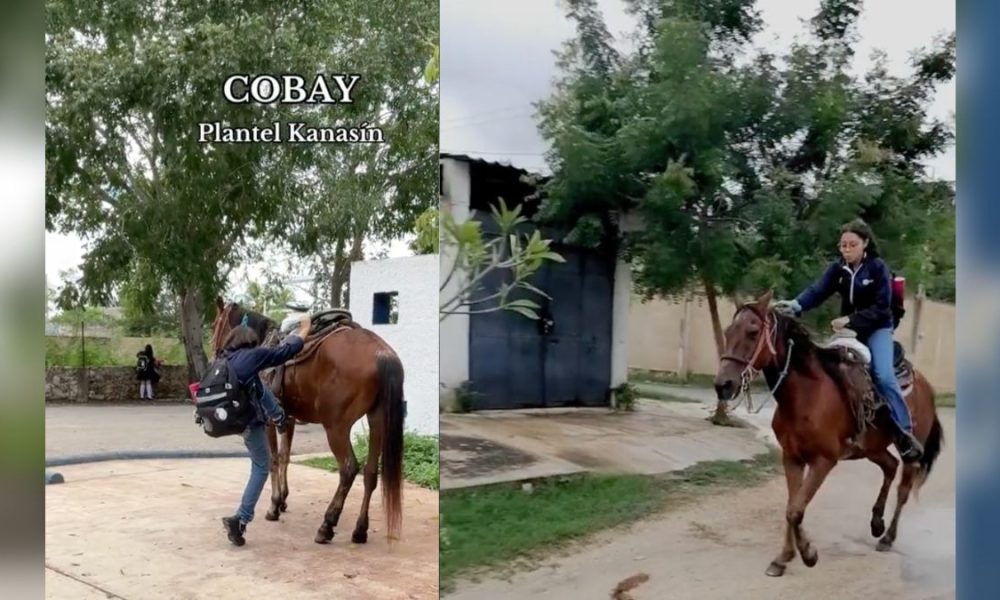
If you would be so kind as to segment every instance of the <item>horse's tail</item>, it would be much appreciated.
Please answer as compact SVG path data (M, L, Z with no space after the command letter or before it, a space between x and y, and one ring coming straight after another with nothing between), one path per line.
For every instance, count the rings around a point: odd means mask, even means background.
M377 357L377 366L379 382L377 405L381 408L383 417L383 432L381 448L382 464L382 494L387 523L387 535L390 540L398 539L402 521L403 438L404 420L403 391L404 371L399 358L393 353L381 352Z
M935 462L940 453L944 439L942 427L936 414L927 438L924 443L923 454L919 462L919 469L914 486L914 490L919 490L928 477Z

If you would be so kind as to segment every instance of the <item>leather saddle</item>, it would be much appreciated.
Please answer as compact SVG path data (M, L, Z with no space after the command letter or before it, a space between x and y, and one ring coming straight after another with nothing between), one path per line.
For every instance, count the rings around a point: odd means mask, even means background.
M871 361L871 354L869 349L858 340L854 332L847 330L837 334L833 338L820 345L827 348L840 348L846 361L859 364L870 365ZM893 361L895 374L904 396L908 395L912 390L914 379L914 369L912 364L906 357L904 348L899 342L894 340L893 345L894 356Z
M335 328L353 324L353 317L349 310L341 308L334 308L310 314L311 326L310 339L322 335ZM281 340L296 329L302 314L309 314L308 307L290 304L286 306L292 312L282 323L280 327L280 334Z
M317 339L342 327L357 327L353 320L352 314L347 309L335 308L310 314L311 330L306 342ZM279 328L277 338L273 341L274 345L280 344L288 335L296 330L303 314L309 314L308 308L303 306L290 304L286 306L291 312L281 324ZM283 393L283 372L287 365L281 365L261 373L264 383L269 386L278 398L280 403ZM305 423L303 421L296 419L299 424Z

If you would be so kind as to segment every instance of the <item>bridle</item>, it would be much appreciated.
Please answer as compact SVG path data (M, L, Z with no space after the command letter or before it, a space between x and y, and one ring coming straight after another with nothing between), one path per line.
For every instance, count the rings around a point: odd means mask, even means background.
M737 316L745 310L750 310L762 320L763 325L753 351L749 360L729 353L723 354L719 361L728 360L745 365L740 377L739 399L729 410L737 408L742 401L746 399L748 412L752 410L752 398L750 392L750 386L752 381L761 370L754 366L761 353L766 345L777 367L777 353L775 347L778 325L778 319L773 317L773 309L768 311L761 315L750 305L745 305L737 312ZM788 373L794 345L794 340L789 340L784 366L775 385L768 390L771 398L783 382ZM766 405L767 399L753 413L758 413Z
M223 341L223 329L224 325L228 324L232 311L235 305L234 302L226 305L223 309L217 316L213 328L212 345L213 343L213 353L217 356L222 350L221 346Z
M224 341L223 329L228 325L233 329L231 322L233 310L239 305L233 302L226 305L218 315L213 326L213 334L212 338L213 350L217 356L221 351L221 346ZM279 335L278 326L269 324L261 337L261 346L275 345L278 340L277 336ZM244 308L244 320L247 318L248 314Z

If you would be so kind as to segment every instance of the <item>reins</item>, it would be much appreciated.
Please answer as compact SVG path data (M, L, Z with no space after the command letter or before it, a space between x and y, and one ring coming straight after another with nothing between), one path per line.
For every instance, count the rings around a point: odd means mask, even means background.
M217 316L213 328L212 344L213 346L213 353L217 358L222 350L221 346L223 342L222 328L228 323L234 304L230 303L224 307L222 311Z
M775 347L778 325L778 319L772 318L772 312L768 311L763 317L763 328L759 336L750 360L726 353L719 360L729 360L746 365L740 376L739 400L728 409L735 410L745 399L748 413L758 414L767 403L767 398L755 411L750 390L752 381L761 370L753 367L766 344L773 358L777 360L777 353ZM789 339L785 363L777 381L773 387L769 387L769 398L773 398L774 394L781 385L788 374L794 346L794 340ZM749 306L744 306L741 310L754 310Z

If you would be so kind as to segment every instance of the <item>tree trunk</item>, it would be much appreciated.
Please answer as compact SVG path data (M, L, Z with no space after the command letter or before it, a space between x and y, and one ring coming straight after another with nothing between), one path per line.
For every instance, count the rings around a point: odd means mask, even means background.
M347 263L345 252L345 238L338 238L336 243L332 260L333 266L333 270L328 291L328 299L331 308L341 307L343 291L346 282L345 275L345 263Z
M717 350L717 354L720 358L724 352L724 339L719 314L717 302L717 291L712 281L705 277L703 280L707 300L709 307L713 330Z
M181 326L182 336L189 372L190 381L199 381L207 368L207 358L205 354L203 343L203 314L201 304L196 292L191 290L183 290L181 297Z
M717 355L721 358L725 350L724 339L718 310L717 299L717 292L713 282L708 277L703 277L703 282L707 300L709 307L713 330L717 351ZM714 415L709 419L713 424L724 426L732 424L725 410L725 405L722 401L718 401Z
M690 376L689 360L690 362L690 341L691 319L691 299L689 295L685 294L683 308L683 316L681 322L681 345L679 355L678 373L685 382Z
M331 301L334 301L333 306L338 306L349 309L350 305L349 295L350 291L351 264L355 261L363 260L364 256L363 249L364 231L354 235L349 252L344 255L341 241L337 241L339 251L335 264L334 281L336 285L331 294Z

